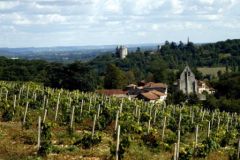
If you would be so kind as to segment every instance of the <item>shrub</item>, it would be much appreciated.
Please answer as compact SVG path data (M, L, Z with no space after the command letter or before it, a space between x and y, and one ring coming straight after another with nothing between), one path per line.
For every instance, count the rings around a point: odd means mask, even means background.
M82 139L76 141L74 144L75 145L81 145L84 149L88 149L93 146L99 144L101 141L102 140L100 135L97 133L96 132L92 138L92 134L90 133L85 133L83 137L84 138L80 138Z
M2 120L6 122L8 121L12 121L13 117L14 114L12 109L8 108L10 109L5 109L5 110L2 115Z
M123 159L124 155L124 154L129 147L130 147L130 143L131 141L130 137L125 135L124 137L124 134L121 138L121 140L119 144L119 149L118 153L119 159ZM116 154L116 144L111 144L110 148L110 152L112 156L115 156Z
M153 148L155 148L159 146L158 140L157 139L155 135L153 135L152 131L151 133L143 135L141 138L146 146Z
M202 142L203 145L202 146L198 146L195 150L194 156L195 155L197 157L205 158L209 153L217 149L218 147L219 149L219 144L212 138L208 138Z
M184 150L180 151L179 156L179 160L190 160L192 158L194 150L193 148L187 148Z
M175 133L170 130L167 129L165 132L165 136L164 141L165 142L169 144L173 144L177 141L177 137Z

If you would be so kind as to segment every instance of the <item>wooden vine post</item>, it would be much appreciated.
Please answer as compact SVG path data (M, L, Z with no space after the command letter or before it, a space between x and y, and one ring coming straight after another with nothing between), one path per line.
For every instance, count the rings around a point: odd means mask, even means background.
M174 156L173 154L174 160L177 160L177 143L174 143Z
M217 129L218 132L220 125L221 118L220 120L220 115L218 115L218 118Z
M39 149L40 148L41 136L41 116L39 116L38 121L38 135L37 148Z
M178 128L179 131L181 127L182 114L180 109L179 119Z
M26 104L24 115L23 122L23 127L25 125L26 121L26 117L28 109L29 103L28 101Z
M230 120L228 115L227 117L227 122L226 127L227 133L229 130L229 122Z
M37 93L34 93L34 97L33 98L35 102L37 99Z
M157 111L157 107L156 109L155 107L154 114L153 124L155 124L156 120Z
M239 159L240 157L240 137L238 140L238 146L237 155L237 159Z
M46 108L44 111L43 123L45 123L46 118L48 110Z
M42 106L42 108L45 108L46 99L46 95L44 95Z
M45 106L44 110L46 108L48 108L48 104L49 100L47 97Z
M138 115L137 124L141 123L140 122L141 114L141 109L140 107L138 111Z
M75 109L75 105L73 105L72 110L71 119L70 124L70 128L73 129L73 125L74 117Z
M213 126L215 116L215 112L213 112L211 120L211 126Z
M96 119L96 115L95 113L94 117L92 131L92 139L93 139L95 131Z
M212 122L208 121L208 129L207 136L209 139L211 132L211 123Z
M2 87L0 90L0 102L2 99Z
M149 134L150 133L151 123L151 117L148 122L148 126L147 133Z
M28 100L29 94L29 84L27 88L27 93L26 97Z
M196 125L196 129L195 138L195 149L197 147L198 141L198 135L199 127L200 126Z
M98 106L97 115L97 119L99 119L101 107L100 103Z
M55 122L57 119L58 113L60 101L60 97L61 93L59 92L56 106L55 118Z
M119 115L119 111L117 111L116 116L115 122L115 126L114 130L116 131L118 126L118 121Z
M119 115L120 114L121 116L123 105L123 98L120 105Z
M193 110L191 117L191 124L195 123L194 122L194 115L195 117L194 112Z
M92 103L92 97L90 97L89 105L88 112L90 112Z
M180 145L180 132L181 132L179 128L178 132L178 136L177 145L177 151L176 156L177 160L179 159Z
M118 125L117 138L116 151L116 160L120 159L119 158L119 151L120 137L120 125Z
M16 105L16 95L14 95L14 100L13 107L15 111Z
M166 119L167 117L165 115L163 123L162 136L162 141L164 141L164 137L166 124Z
M8 99L8 90L6 90L5 100L7 101Z
M80 109L80 117L81 119L83 109L84 101L82 98Z

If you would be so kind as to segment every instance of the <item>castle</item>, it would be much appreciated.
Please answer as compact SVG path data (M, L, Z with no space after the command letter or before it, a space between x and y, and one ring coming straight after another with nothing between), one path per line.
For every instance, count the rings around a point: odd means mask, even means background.
M121 59L127 58L126 57L128 54L128 49L126 47L122 46L117 46L116 51L117 58L118 57Z

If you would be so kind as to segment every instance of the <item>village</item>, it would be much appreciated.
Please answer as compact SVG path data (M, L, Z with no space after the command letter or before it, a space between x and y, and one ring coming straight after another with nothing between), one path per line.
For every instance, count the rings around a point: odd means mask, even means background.
M142 100L153 103L161 103L165 101L166 101L168 94L168 85L165 83L157 82L159 83L153 82L147 82L143 80L137 84L130 84L123 89L107 89L99 90L96 92L107 96L112 96L120 98L127 98L132 99L136 98ZM196 79L194 74L189 67L190 66L186 66L178 80L173 84L175 90L181 91L185 94L187 95L191 94L195 94L198 96L199 100L206 100L206 95L203 93L212 94L216 91L211 87L204 81L198 80Z

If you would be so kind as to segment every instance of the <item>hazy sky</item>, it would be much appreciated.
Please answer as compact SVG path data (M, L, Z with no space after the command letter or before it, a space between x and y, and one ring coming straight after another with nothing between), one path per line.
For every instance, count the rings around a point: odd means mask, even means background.
M166 40L173 41L186 41L189 35L191 41L196 42L211 42L228 39L240 38L240 0L0 0L0 47L22 47L57 46L90 45L113 44L127 44L150 43L161 43Z

